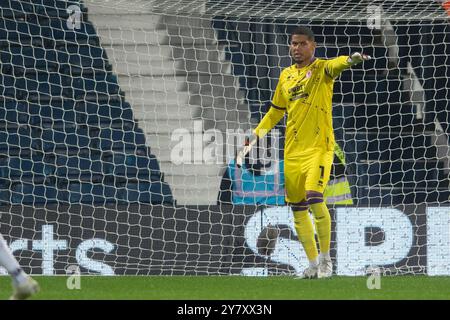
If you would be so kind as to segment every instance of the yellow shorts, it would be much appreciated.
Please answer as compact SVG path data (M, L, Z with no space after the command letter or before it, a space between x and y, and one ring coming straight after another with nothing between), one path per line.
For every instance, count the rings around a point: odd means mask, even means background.
M334 156L334 152L318 150L295 158L285 158L284 163L285 186L286 190L286 202L293 204L306 200L306 191L315 191L323 194L329 180Z

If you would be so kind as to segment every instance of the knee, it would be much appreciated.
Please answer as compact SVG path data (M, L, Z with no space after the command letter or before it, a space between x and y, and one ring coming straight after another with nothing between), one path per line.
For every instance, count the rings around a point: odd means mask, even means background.
M306 191L306 198L307 202L310 206L316 204L323 203L324 199L323 198L323 193L322 193L315 191Z
M309 221L311 220L310 215L308 209L308 207L301 208L301 210L300 210L296 208L292 207L293 212L294 224L297 227L303 225Z
M290 203L290 204L292 211L296 212L299 211L307 211L308 209L308 203L305 198L303 200L297 203Z

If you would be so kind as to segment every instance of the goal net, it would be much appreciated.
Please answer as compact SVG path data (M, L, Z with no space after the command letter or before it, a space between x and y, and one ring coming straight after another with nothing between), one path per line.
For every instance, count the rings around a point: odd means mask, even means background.
M333 122L337 144L331 179L324 195L332 216L332 255L337 275L365 275L378 267L383 274L450 274L449 162L450 62L450 5L444 1L262 1L180 0L174 1L42 0L32 1L0 0L0 193L1 231L25 270L35 274L62 274L73 272L89 274L197 275L206 274L278 275L299 273L308 263L295 231L291 209L285 205L283 155L285 118L255 147L242 168L235 166L235 154L271 106L270 101L282 69L292 64L289 54L289 34L300 24L312 28L317 44L316 57L326 59L358 51L371 55L373 59L344 72L334 83Z

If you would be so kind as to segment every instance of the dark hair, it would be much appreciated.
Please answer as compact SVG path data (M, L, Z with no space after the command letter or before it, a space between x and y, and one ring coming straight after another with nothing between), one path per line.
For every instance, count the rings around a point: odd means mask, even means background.
M294 29L291 34L291 39L293 35L304 35L308 37L308 40L313 41L314 41L314 35L313 31L309 28L307 27L301 26Z

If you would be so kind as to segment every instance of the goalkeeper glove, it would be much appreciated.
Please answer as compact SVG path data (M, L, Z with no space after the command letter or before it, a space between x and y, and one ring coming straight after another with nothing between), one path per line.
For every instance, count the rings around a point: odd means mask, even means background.
M360 63L364 61L370 60L372 58L368 55L357 52L356 52L354 53L353 53L349 56L348 61L350 63L353 65L359 64Z
M236 159L236 164L239 166L237 167L241 167L247 154L249 153L253 146L254 145L255 145L258 139L259 138L255 135L250 136L252 137L248 137L246 138L244 147L238 152Z

